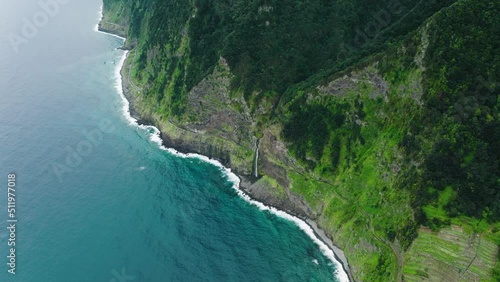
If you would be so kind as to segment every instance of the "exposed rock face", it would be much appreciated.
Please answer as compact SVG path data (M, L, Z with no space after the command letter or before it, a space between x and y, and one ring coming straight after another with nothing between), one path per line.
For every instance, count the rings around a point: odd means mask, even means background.
M370 66L360 71L354 71L330 82L325 86L318 86L317 88L321 95L331 95L341 97L345 96L350 91L357 88L359 84L364 83L372 86L372 99L381 96L385 96L389 89L389 85L378 73L375 66Z
M353 265L351 269L356 278L363 278L387 266L387 274L395 270L394 281L404 280L403 271L405 251L394 234L408 234L398 224L415 220L403 189L391 194L386 187L402 182L397 179L402 175L410 175L412 166L418 168L423 163L422 154L409 157L400 145L399 136L412 136L405 141L416 143L422 141L423 149L432 147L422 138L414 137L408 129L411 119L424 107L423 82L426 52L432 38L428 31L429 23L419 30L417 50L401 45L391 55L410 58L410 64L379 57L324 80L322 85L312 84L302 91L304 99L298 99L293 111L285 108L291 103L275 100L272 92L244 94L230 87L235 78L223 57L211 72L185 95L185 114L175 117L160 114L158 101L140 93L147 84L137 86L129 78L138 50L133 50L122 71L124 88L133 112L145 123L153 124L161 130L165 145L183 152L199 153L219 160L242 178L241 188L255 199L301 217L314 219L346 250ZM297 134L283 141L282 133L291 114L314 105L298 119L306 120L318 113L325 116L319 109L329 105L341 105L334 110L341 115L328 120L343 120L329 129L350 125L346 131L356 137L342 139L342 131L329 130L327 135L332 143L324 143L330 146L323 157L310 154L300 157L293 145L293 139ZM156 45L147 51L145 62L164 62L156 57L182 59L190 56L188 43L161 56L161 45ZM323 161L337 153L336 160L342 156L347 164L339 177L335 178L338 164L330 165ZM103 20L99 29L124 36L126 29ZM261 5L258 14L271 13L275 8ZM180 33L184 42L190 42L185 27ZM450 272L441 266L432 277L440 277L439 273ZM176 79L183 83L183 75L174 78L166 77L167 84ZM303 168L309 164L323 162L326 166ZM172 67L181 73L187 63ZM299 123L297 133L309 126ZM292 157L289 147L300 162ZM265 26L276 24L266 20ZM311 140L319 135L313 131ZM134 46L127 40L127 48ZM320 118L311 123L313 128ZM385 230L390 224L395 228ZM170 103L167 98L160 102ZM393 221L388 223L384 218L388 218ZM154 79L158 73L152 73ZM326 187L319 187L320 182Z
M111 33L125 38L127 36L128 30L126 27L113 23L109 22L106 18L104 18L99 22L98 26L98 30L102 31L103 32Z
M140 88L132 84L128 78L131 65L128 59L122 71L124 91L131 104L131 111L142 123L153 124L160 129L165 145L186 153L197 153L219 160L225 165L229 167L242 178L241 187L254 199L301 217L312 217L311 210L302 197L291 192L287 170L288 166L296 166L295 162L279 137L280 126L272 126L264 130L260 143L258 166L258 170L264 172L265 180L256 178L253 174L255 151L258 138L254 134L255 124L247 104L244 99L230 96L230 84L232 76L226 61L222 58L211 74L204 79L189 92L187 112L182 120L174 120L162 117L152 111L144 97L139 94ZM270 183L269 179L276 180L275 184Z
M204 79L188 93L188 103L186 117L187 121L185 125L194 131L219 136L225 139L231 140L240 144L246 144L252 139L251 130L253 123L246 103L243 99L231 98L229 89L232 76L225 60L221 58L213 73Z

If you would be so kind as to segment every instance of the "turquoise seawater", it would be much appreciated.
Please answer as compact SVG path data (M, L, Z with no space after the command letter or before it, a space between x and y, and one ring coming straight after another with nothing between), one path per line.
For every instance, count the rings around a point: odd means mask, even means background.
M120 38L93 31L99 16L100 1L41 0L41 3L57 3L57 9L47 10L37 1L0 1L0 162L0 281L107 281L335 281L336 266L297 225L249 203L240 197L227 173L219 167L198 158L181 157L160 148L154 140L156 130L131 124L123 110L124 104L119 92L117 70L123 51L115 49L123 44ZM7 204L8 176L11 172L16 174L16 187L15 275L8 272L9 238ZM30 30L27 22L31 22L36 29Z

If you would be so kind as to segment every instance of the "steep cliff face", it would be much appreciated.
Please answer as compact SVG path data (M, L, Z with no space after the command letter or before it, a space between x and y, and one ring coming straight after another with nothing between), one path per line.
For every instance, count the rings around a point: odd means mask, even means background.
M258 122L242 95L231 94L230 85L232 75L225 60L221 58L213 71L190 91L185 102L188 106L183 120L169 119L155 111L155 107L151 106L147 98L141 95L141 87L136 85L130 78L133 66L130 59L126 63L122 71L126 95L132 102L132 109L137 117L144 122L157 125L161 131L165 144L181 151L199 153L220 160L242 177L242 187L256 199L303 217L311 216L310 210L304 200L290 191L290 181L287 174L287 169L296 166L296 162L290 155L280 136L281 131L279 125L267 127L259 134L255 134ZM136 50L132 50L128 58L134 58ZM260 177L255 177L255 169ZM260 155L256 160L257 149ZM262 107L259 111L266 111Z
M158 125L167 145L188 152L195 152L219 159L242 177L242 188L254 198L297 215L314 219L345 252L356 280L373 281L440 279L493 281L499 277L498 246L500 242L498 162L500 158L496 137L500 137L500 99L498 95L498 21L494 21L500 5L494 1L443 1L439 2L381 1L367 13L368 1L348 2L313 1L309 3L273 1L165 2L105 0L105 29L128 33L127 46L132 49L122 71L126 93L136 114L144 121Z

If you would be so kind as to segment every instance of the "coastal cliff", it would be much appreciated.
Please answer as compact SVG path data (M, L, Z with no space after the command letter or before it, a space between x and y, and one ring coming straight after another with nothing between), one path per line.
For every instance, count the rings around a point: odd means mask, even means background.
M473 74L459 79L459 84L468 84L475 92L455 88L457 74L442 72L443 68L461 71L467 66L455 65L457 55L479 44L490 44L495 28L488 10L499 9L493 1L473 5L468 1L452 1L426 6L422 14L414 15L414 10L422 7L394 1L380 4L387 23L375 37L364 33L357 41L332 42L333 54L293 43L285 49L273 45L288 42L286 38L272 38L270 28L282 25L289 15L281 12L281 4L234 8L248 25L241 27L238 21L227 24L225 5L205 6L201 3L170 3L157 7L150 3L104 0L104 17L100 25L100 30L128 37L124 47L130 52L122 70L124 92L131 103L131 111L141 122L155 125L160 129L165 145L183 152L198 153L219 160L241 177L241 188L253 198L302 218L314 220L345 253L335 249L352 279L362 281L414 281L422 279L464 281L495 280L498 275L498 251L499 237L498 208L494 203L499 197L495 181L463 180L431 174L439 162L462 157L450 155L454 147L446 142L469 129L464 121L462 131L455 128L456 119L473 117L485 123L489 134L498 134L497 75L498 52L474 53L466 60L480 62L472 72L479 74L488 73L479 84ZM460 147L461 153L471 160L456 167L443 169L459 174L475 167L489 166L482 178L495 179L497 161L479 154L490 154L493 159L497 151L488 136L470 136L477 146L473 148ZM483 16L471 25L483 28L473 39L459 40L451 49L444 45L444 33L454 40L465 37L477 28L447 34L442 25L457 29L466 17L465 5ZM480 199L473 203L479 211L468 211L453 202L462 200L458 187L460 181L489 189L484 191L493 202ZM259 46L250 41L243 46L243 36L256 35ZM329 40L325 34L314 34L315 40ZM464 109L458 115L445 104ZM297 22L317 26L312 18ZM278 51L274 54L259 53L258 49ZM359 27L353 25L353 34L358 34ZM286 11L297 17L296 10ZM252 25L261 31L248 30ZM400 24L402 18L411 23Z

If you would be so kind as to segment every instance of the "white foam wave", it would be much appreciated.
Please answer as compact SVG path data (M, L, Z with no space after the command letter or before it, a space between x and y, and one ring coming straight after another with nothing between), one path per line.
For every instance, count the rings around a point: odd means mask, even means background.
M99 32L98 27L99 29L99 24L103 18L103 4L101 4L100 9L98 15L99 13L98 21L95 26L94 29L94 31Z
M115 71L116 81L115 86L123 102L123 113L129 124L140 128L149 132L151 141L158 144L159 148L177 157L197 159L211 164L219 168L233 185L232 186L241 198L263 211L267 211L277 216L292 222L297 226L308 236L309 236L327 258L334 264L336 269L333 274L342 282L349 282L348 276L341 264L335 257L333 250L326 245L315 233L313 229L304 221L283 211L277 209L273 207L269 207L262 203L254 200L240 189L240 178L228 168L224 166L218 161L199 154L189 153L182 153L172 148L168 148L164 146L160 135L160 130L154 126L146 125L142 125L138 123L137 119L131 116L130 109L130 104L124 94L122 82L121 70L129 51L124 51Z
M128 51L124 51L117 64L116 63L115 74L115 87L117 91L122 99L122 109L123 115L126 119L129 124L132 125L138 125L138 120L133 117L132 116L130 112L130 104L128 100L126 98L124 94L123 87L123 78L121 74L121 70L127 57L128 53Z

